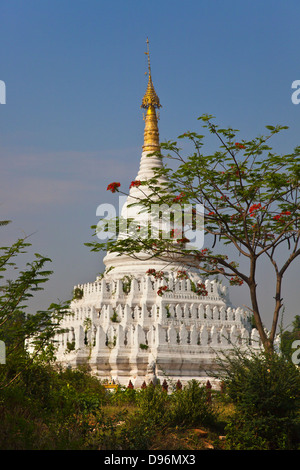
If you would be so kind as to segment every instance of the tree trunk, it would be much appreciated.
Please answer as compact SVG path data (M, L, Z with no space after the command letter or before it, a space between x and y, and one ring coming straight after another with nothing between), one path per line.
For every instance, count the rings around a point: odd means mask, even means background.
M251 281L249 285L250 291L250 296L252 305L252 309L256 326L257 329L264 348L266 352L271 352L273 349L273 341L271 341L271 338L268 338L264 329L261 319L258 306L255 280Z
M275 337L278 322L279 314L280 310L282 306L281 300L281 293L282 275L279 274L281 273L277 273L276 289L275 300L275 308L274 312L272 325L270 335L270 341L271 339L273 345Z

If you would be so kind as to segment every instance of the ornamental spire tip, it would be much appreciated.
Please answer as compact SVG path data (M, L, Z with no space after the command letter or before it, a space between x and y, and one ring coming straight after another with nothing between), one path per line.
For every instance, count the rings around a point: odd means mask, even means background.
M143 108L148 109L151 105L155 108L160 108L161 106L160 101L155 91L152 80L151 69L150 57L149 44L149 40L147 36L147 52L145 52L148 58L148 83L147 87L146 92L143 98L141 108Z

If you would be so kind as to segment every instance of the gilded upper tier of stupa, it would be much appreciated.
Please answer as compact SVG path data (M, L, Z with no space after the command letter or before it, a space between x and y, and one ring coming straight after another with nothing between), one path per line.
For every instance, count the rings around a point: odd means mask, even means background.
M156 110L160 108L161 106L159 98L155 90L152 79L150 59L149 45L149 41L147 38L147 52L145 53L148 57L148 83L147 88L142 101L141 108L146 109L145 124L144 137L144 141L143 150L149 152L159 151L160 148L159 143L158 118Z

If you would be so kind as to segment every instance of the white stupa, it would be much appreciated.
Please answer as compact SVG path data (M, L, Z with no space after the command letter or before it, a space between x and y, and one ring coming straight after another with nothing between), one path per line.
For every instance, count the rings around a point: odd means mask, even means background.
M168 261L147 256L138 260L126 255L118 256L114 253L108 253L104 259L105 269L114 268L93 282L74 287L80 295L71 304L72 315L67 316L62 326L66 331L55 338L58 346L56 360L66 366L75 368L85 363L99 379L127 385L130 380L135 387L139 387L144 382L169 379L175 383L178 379L183 384L192 379L201 381L212 380L210 373L214 369L216 357L220 352L231 349L235 344L259 346L258 331L251 328L249 317L242 308L235 308L230 304L227 288L217 281L204 280L196 268L186 267L187 276L183 279L178 278L177 271L183 269L184 259ZM146 111L145 121L144 142L139 171L136 177L136 181L145 181L153 176L153 168L162 167L161 157L148 155L160 148L156 109L161 106L152 81L149 53L148 48L148 86L141 105ZM123 216L139 217L135 211L134 206L127 208L130 203L140 196L139 187L133 186L122 210ZM200 297L191 287L201 281L205 284L208 295ZM150 269L164 272L164 278L159 280L145 273ZM161 295L158 294L159 288L165 285L169 289ZM148 189L143 185L143 192Z

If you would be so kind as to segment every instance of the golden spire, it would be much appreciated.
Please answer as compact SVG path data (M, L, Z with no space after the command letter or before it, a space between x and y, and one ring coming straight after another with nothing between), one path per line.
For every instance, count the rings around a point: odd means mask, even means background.
M148 56L148 83L147 87L146 92L143 98L141 107L147 110L145 118L144 142L143 149L145 151L153 152L160 149L159 142L159 136L157 120L156 109L161 107L159 99L155 91L152 80L151 71L150 59L149 46L149 41L147 37L147 52L144 53Z
M141 107L147 109L148 109L148 107L152 105L156 108L160 108L161 107L159 99L155 91L152 80L151 71L150 58L149 45L149 41L147 37L147 52L144 53L148 56L148 84L146 92L143 98Z

